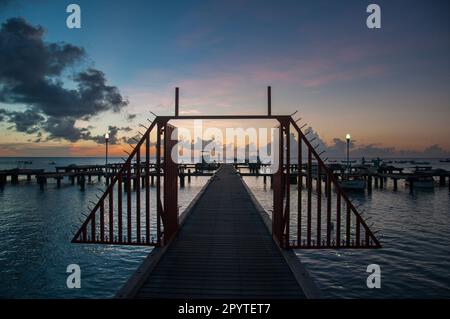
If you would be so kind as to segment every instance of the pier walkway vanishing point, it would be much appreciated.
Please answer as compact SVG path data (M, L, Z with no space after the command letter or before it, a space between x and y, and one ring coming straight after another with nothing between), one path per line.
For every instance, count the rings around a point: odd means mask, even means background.
M177 236L168 246L157 265L148 270L149 274L126 285L119 295L140 298L293 298L304 298L305 295L277 245L273 240L271 235L241 178L232 165L223 165L195 202Z

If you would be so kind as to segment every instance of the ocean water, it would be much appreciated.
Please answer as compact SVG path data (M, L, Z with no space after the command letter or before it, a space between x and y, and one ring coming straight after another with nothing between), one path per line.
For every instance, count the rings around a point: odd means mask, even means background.
M41 190L34 180L28 184L25 180L18 185L7 184L0 195L0 298L111 298L126 281L152 249L151 247L135 247L125 246L72 244L73 231L81 224L83 217L81 213L86 212L89 201L96 201L95 194L98 188L105 188L104 182L99 182L93 177L94 185L86 184L86 189L83 193L77 186L72 186L68 180L64 180L59 190L54 180L49 179L45 189ZM52 160L62 166L72 164L104 164L104 158L60 158L54 159L38 158L26 159L4 158L0 160L0 170L17 167L17 160L32 160L32 164L25 167L41 168L54 172L54 165L49 164ZM179 202L181 212L187 206L207 181L208 177L193 177L190 184L186 183L186 187L179 190ZM78 264L81 269L81 289L68 289L66 283L67 276L66 269L69 264ZM112 158L111 162L118 161Z
M8 184L0 194L0 298L111 298L148 254L152 248L71 244L72 232L80 223L81 213L86 211L89 200L94 200L96 189L104 187L104 183L94 180L97 184L87 185L84 193L65 180L59 190L51 179L43 191L33 182L24 181L17 185ZM374 189L372 193L349 193L350 197L358 200L374 224L373 228L381 230L380 238L383 246L381 250L295 251L313 277L325 298L450 298L450 196L448 185L429 191L417 190L412 193L400 181L398 191L394 192L390 182L384 190ZM104 164L104 158L34 158L30 159L10 158L0 158L0 170L25 165L16 161L31 160L32 164L24 166L54 171L54 165L49 163L55 160L57 167L72 164ZM264 185L263 178L245 177L244 179L262 205L268 210L272 210L272 193L269 184ZM197 177L178 193L182 211L206 182L208 177ZM66 284L66 266L74 263L81 266L82 289L67 289ZM378 264L381 269L381 289L370 289L366 287L367 269L368 264ZM449 164L433 161L431 165L448 169ZM292 196L295 203L296 190L293 186Z

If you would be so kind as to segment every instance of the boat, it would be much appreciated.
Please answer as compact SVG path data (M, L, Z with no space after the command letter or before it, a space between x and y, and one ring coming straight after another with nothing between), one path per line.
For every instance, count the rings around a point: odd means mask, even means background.
M16 162L20 163L18 164L31 165L33 162L29 160L22 160L24 161L20 160Z
M440 162L443 163L450 163L450 159L448 158L446 159L441 159Z
M434 188L434 180L431 178L423 178L425 179L420 179L413 182L413 187L415 188L419 188L430 189Z
M353 180L348 180L340 181L340 184L343 189L346 190L362 191L365 189L366 185L365 181L361 179L351 179Z
M421 161L415 161L414 160L410 161L411 164L420 165L429 165L430 163L431 162Z
M411 182L413 188L428 189L433 189L435 185L435 181L432 175L431 176L432 168L430 167L423 167L417 166L413 172L414 176L410 179L406 181L406 185L407 184L411 186Z
M57 164L53 161L49 162L49 165L55 165Z
M435 182L432 176L418 176L412 180L406 181L406 184L411 185L412 182L412 188L427 189L433 189L435 186Z

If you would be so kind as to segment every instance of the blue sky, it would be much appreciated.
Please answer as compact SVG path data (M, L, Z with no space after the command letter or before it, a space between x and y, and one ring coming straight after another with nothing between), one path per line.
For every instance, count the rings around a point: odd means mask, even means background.
M148 116L149 109L162 115L173 112L173 87L180 86L182 109L186 114L265 113L265 87L272 84L274 113L291 113L298 109L303 117L319 134L326 143L332 143L334 137L342 137L349 130L361 145L421 150L435 144L449 150L450 85L450 2L446 1L238 1L103 1L66 1L36 0L32 1L12 1L0 11L0 22L19 15L32 25L41 25L46 29L45 42L63 41L86 49L87 57L79 68L94 66L105 73L109 83L117 87L130 103L121 113L101 113L87 122L78 121L77 126L92 126L91 130L100 134L110 125L134 127ZM72 30L65 27L65 7L72 2L79 4L82 10L82 29ZM375 2L382 7L382 29L372 31L366 27L366 5ZM0 124L0 130L8 131L0 143L26 143L29 137ZM127 114L138 114L132 122L126 120ZM17 105L2 105L9 109L22 107Z

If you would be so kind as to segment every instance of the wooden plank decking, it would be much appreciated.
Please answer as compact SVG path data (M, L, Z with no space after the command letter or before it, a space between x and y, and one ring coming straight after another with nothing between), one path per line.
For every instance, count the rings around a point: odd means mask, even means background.
M291 269L273 239L242 180L231 165L224 165L213 178L195 204L195 206L183 224L177 236L167 248L149 274L139 283L140 287L133 296L137 298L306 298Z

